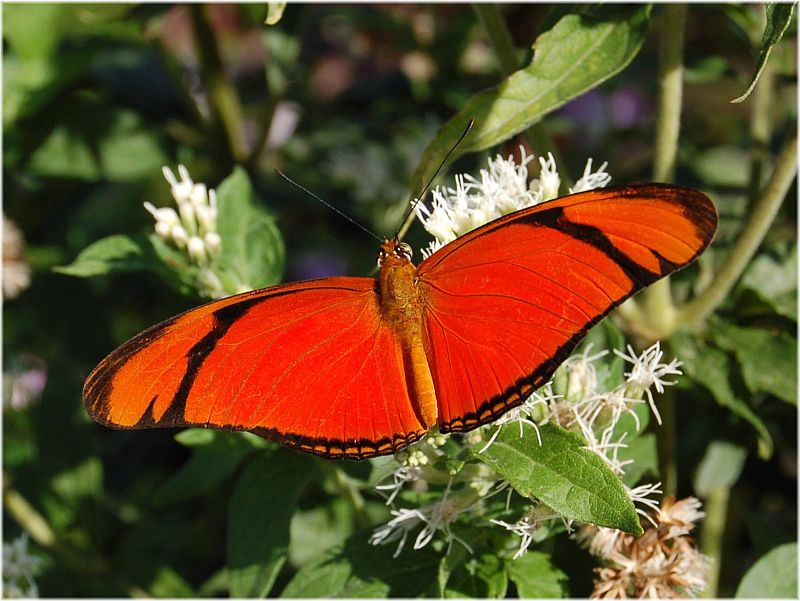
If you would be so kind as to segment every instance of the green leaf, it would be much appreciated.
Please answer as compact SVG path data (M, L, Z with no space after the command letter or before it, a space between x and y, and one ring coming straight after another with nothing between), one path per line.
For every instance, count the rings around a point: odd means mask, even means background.
M428 547L417 550L409 550L409 544L398 559L393 556L396 548L394 544L373 546L367 541L372 531L359 531L349 538L345 544L330 551L314 562L300 569L279 596L286 598L320 598L327 597L350 598L379 598L394 597L409 598L434 595L440 557Z
M282 238L272 215L257 202L249 177L242 167L236 167L232 174L221 183L217 189L219 205L218 231L223 240L221 253L214 264L228 294L233 294L276 284L281 280L285 258L285 251Z
M747 572L740 583L735 596L739 598L797 598L798 594L797 577L797 543L789 543L777 547L771 550L759 559Z
M243 460L258 449L236 433L213 431L214 436L210 443L194 446L194 452L188 461L156 490L153 499L153 503L162 505L181 501L193 497L207 494L232 474Z
M503 561L495 554L484 553L474 556L468 556L465 561L461 561L448 580L444 596L446 598L505 598L508 578Z
M158 132L146 128L137 114L126 109L109 109L101 105L84 103L73 108L80 114L70 116L70 123L57 125L42 144L31 156L29 168L36 175L96 181L104 179L122 181L129 181L147 177L160 170L168 160L158 141ZM92 117L85 112L94 112L95 127L87 129L91 124L87 122Z
M271 455L259 455L248 463L237 483L230 502L228 521L227 556L230 584L231 597L262 597L269 593L286 558L289 541L289 524L296 507L299 493L314 472L313 458L293 452L283 450Z
M778 43L790 25L795 2L786 3L766 3L766 22L761 41L760 50L753 76L745 93L730 102L735 103L743 102L750 95L766 65L773 47Z
M716 186L745 187L749 182L750 159L748 153L736 145L720 145L698 153L691 163L692 168L698 178L708 186Z
M766 254L760 254L752 260L743 274L740 284L741 288L751 291L774 312L797 321L797 245L793 243L788 250L776 257Z
M441 129L425 150L412 180L412 190L421 190L462 133L468 121L474 117L475 123L471 132L451 155L453 159L462 154L491 147L526 129L560 106L603 82L625 68L637 54L647 33L650 10L649 4L632 7L605 7L592 15L572 14L562 17L553 28L539 36L533 45L534 55L530 65L512 74L495 87L477 94L470 98L459 112Z
M568 518L614 528L639 535L642 531L635 509L620 480L608 467L600 457L586 448L586 442L581 436L567 431L553 424L540 425L542 443L540 447L536 436L519 437L518 428L504 428L494 443L480 455L476 452L482 445L475 446L475 456L483 460L507 480L518 493L525 497L535 497Z
M163 272L167 269L163 263L150 237L140 236L113 235L95 242L83 250L70 265L52 268L59 273L80 277L90 277L112 273L143 271Z
M748 388L751 392L768 392L789 403L797 406L797 338L787 332L755 328L741 328L717 318L712 329L715 342L721 347L735 354L741 366L743 376Z
M709 345L703 345L687 334L678 332L669 340L674 354L682 360L686 375L705 387L720 405L727 408L750 423L758 435L759 456L763 459L769 458L773 450L773 442L768 430L759 416L752 410L748 404L735 393L730 383L731 375L730 359L724 351Z
M289 560L292 565L298 567L308 564L330 549L343 543L353 532L354 517L352 507L342 496L333 498L328 504L317 506L307 510L298 510L293 514L290 526L290 543L288 551Z
M267 6L267 15L265 19L265 25L273 25L277 24L280 20L286 7L287 2L269 2Z
M159 566L148 588L149 593L155 598L187 598L194 597L195 593L192 589L190 584L171 568L167 566Z
M699 496L705 498L714 490L721 487L730 488L740 476L748 452L744 447L723 441L712 441L707 448L703 458L698 466L694 479L694 489Z
M507 567L509 576L516 586L519 598L563 598L567 596L567 575L552 564L548 554L537 551L530 551L518 559L510 561Z

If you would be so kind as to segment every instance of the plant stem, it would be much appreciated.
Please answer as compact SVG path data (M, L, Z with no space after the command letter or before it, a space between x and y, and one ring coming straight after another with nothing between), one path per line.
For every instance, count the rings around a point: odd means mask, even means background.
M668 182L674 179L680 124L682 96L683 53L686 6L681 4L666 4L661 6L659 48L659 71L660 93L654 152L653 177L655 181ZM677 427L674 395L666 394L661 402L662 426L656 429L660 472L665 495L676 494L678 477L676 451ZM660 337L668 337L675 327L676 310L672 299L669 278L664 278L647 288L640 297L646 324L642 329L652 331Z
M707 586L701 595L706 598L717 598L720 567L722 557L723 541L727 517L728 503L730 489L726 487L719 487L711 491L705 502L705 509L706 515L699 539L699 547L702 553L711 558L707 576Z
M661 182L671 182L674 177L681 117L684 31L686 16L686 6L681 4L666 4L661 6L659 61L659 70L660 92L654 151L653 180ZM675 328L676 310L672 299L669 281L666 277L652 285L643 292L641 299L648 324L646 329L656 332L661 337L667 337Z
M474 3L473 7L487 34L500 64L502 74L506 77L520 69L519 59L510 33L497 4L491 3ZM571 182L567 169L550 137L544 124L540 121L529 127L526 133L529 143L541 154L547 151L551 152L558 166L563 182Z
M14 489L4 487L3 494L3 502L4 508L35 542L43 548L51 548L56 544L57 538L44 517L18 492Z
M203 12L208 7L198 4L191 4L189 8L195 30L195 35L201 59L200 63L209 97L210 106L216 122L221 131L219 136L225 143L229 160L235 163L243 163L247 158L247 153L243 126L242 109L236 92L225 76L214 34Z
M773 100L774 82L774 56L772 61L768 61L764 66L758 83L753 91L752 98L753 102L752 107L750 130L752 147L751 151L750 172L748 187L748 199L751 205L756 201L760 187L767 151L767 147L771 136L772 126L770 113ZM751 33L755 47L758 47L760 34L766 22L765 7L760 6L760 19L761 31L755 31Z
M331 466L332 474L338 488L347 499L354 511L354 516L356 524L359 528L366 528L371 524L365 509L365 501L358 488L354 486L352 481L346 473L338 466Z
M660 34L659 67L660 93L655 145L653 176L656 181L672 181L674 176L681 116L684 32L686 16L686 6L682 4L663 4L662 7Z
M797 144L796 133L791 131L778 157L771 179L756 203L745 226L730 253L705 290L680 310L678 322L694 327L701 325L707 318L726 298L763 240L782 203L797 172Z
M659 403L659 412L661 416L661 425L655 429L659 464L659 474L662 484L663 496L677 496L677 486L678 474L676 457L677 453L677 422L675 397L672 389L665 389L665 393L663 394Z

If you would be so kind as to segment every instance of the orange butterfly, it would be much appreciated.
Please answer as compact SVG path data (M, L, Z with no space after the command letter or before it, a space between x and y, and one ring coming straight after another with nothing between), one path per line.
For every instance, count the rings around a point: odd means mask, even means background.
M657 183L577 193L504 216L451 242L414 267L409 246L397 240L384 240L379 252L380 278L335 277L275 286L212 302L167 320L135 336L106 357L87 379L83 392L87 411L97 422L119 428L191 426L250 431L287 446L324 457L362 459L396 452L420 439L437 423L441 432L464 432L489 422L518 405L549 378L591 328L620 303L644 287L692 262L709 245L717 225L717 212L708 197L694 190Z

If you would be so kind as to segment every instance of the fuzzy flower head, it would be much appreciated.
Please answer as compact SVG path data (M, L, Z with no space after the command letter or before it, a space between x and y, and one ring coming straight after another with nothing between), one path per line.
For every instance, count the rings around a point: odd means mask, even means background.
M179 180L168 167L163 167L163 174L170 186L173 197L177 205L178 211L171 207L158 208L146 201L144 206L156 220L155 231L159 236L185 252L193 263L204 266L219 253L222 241L217 229L218 210L216 192L212 189L207 189L204 183L194 183L184 165L178 165Z
M647 598L673 598L694 597L704 590L707 583L708 559L697 550L688 534L696 526L696 521L703 517L698 500L691 497L678 501L670 496L663 501L660 511L655 512L643 526L646 532L638 538L617 530L590 525L582 528L577 535L577 540L593 554L604 561L605 566L595 569L596 576L592 598L616 599L632 597Z
M37 598L39 593L34 577L41 563L41 559L28 551L28 535L24 534L9 543L3 543L3 596L7 598Z
M22 232L14 222L3 216L3 252L2 257L3 265L2 284L4 300L8 300L16 297L30 285L32 275L32 271L25 254L25 242Z
M479 178L467 174L455 176L455 187L437 187L432 191L430 206L420 202L415 205L416 214L425 228L435 239L423 252L423 256L427 257L443 245L480 226L504 215L558 197L561 181L553 155L548 154L547 158L539 157L540 169L539 178L529 179L528 166L535 157L526 154L524 148L520 146L520 159L516 162L512 156L504 158L499 155L488 161L488 168L480 171ZM607 185L611 177L605 172L606 162L596 171L592 171L592 162L590 159L583 174L571 191L582 191Z

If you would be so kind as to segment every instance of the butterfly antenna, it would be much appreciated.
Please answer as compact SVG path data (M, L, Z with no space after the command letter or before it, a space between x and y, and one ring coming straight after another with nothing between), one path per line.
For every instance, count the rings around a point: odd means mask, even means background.
M349 216L331 204L326 201L303 186L293 180L280 170L275 167L274 172L281 177L293 185L316 199L330 209L361 229L380 242L384 240L365 226Z
M410 208L406 213L400 226L395 235L395 239L399 239L407 230L413 218L414 210L417 205L424 197L432 183L446 163L451 154L461 143L470 131L474 124L475 118L470 118L465 129L459 138L449 150L431 177L418 196L412 200Z

